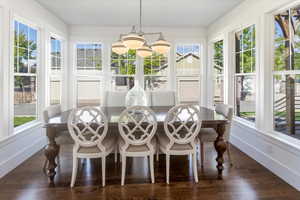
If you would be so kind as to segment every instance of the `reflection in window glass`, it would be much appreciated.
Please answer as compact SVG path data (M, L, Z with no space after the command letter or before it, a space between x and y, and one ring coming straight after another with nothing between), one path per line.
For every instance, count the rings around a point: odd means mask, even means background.
M99 80L79 80L77 83L77 107L90 106L99 106L101 102L101 85Z
M254 25L245 28L235 33L235 42L236 46L235 57L236 58L235 63L236 68L235 77L235 115L237 116L253 122L255 121L255 105L256 107L255 98L255 67L256 63L255 56L255 26Z
M214 53L213 58L214 76L214 104L223 103L224 103L224 80L223 82L224 76L224 64L223 45L223 40L221 40L219 41L214 43Z
M37 94L36 90L37 76L37 30L24 24L14 20L14 127L20 126L36 119L37 117Z
M78 44L76 45L77 57L77 70L80 71L91 70L95 70L99 71L102 70L102 46L101 44L93 43L89 43L87 44Z
M61 81L59 80L51 80L50 83L50 105L60 104L61 100Z
M255 76L246 76L248 75L242 76L243 75L239 76L236 76L235 84L236 86L236 116L246 119L250 121L255 121L255 93Z

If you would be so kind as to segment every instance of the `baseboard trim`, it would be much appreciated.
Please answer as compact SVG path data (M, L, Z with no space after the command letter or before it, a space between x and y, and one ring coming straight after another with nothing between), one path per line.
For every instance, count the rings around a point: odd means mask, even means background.
M0 178L1 178L7 174L33 155L44 147L46 143L46 139L44 137L40 137L42 138L40 139L31 145L17 152L17 153L10 157L6 160L1 163L0 164Z
M296 172L277 160L274 159L254 146L244 141L236 135L232 134L230 140L232 144L238 148L243 152L255 160L275 174L292 186L299 191L300 191L300 174Z

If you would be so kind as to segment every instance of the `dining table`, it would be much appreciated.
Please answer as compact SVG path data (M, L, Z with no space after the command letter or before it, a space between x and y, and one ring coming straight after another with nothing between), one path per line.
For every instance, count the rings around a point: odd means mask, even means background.
M44 128L46 129L46 134L48 139L48 143L44 149L44 153L48 162L47 170L47 174L50 184L54 184L54 177L55 179L57 165L56 160L60 150L60 145L56 142L56 138L60 136L62 130L68 130L68 119L69 115L73 109L69 109L49 119L47 123L44 124ZM217 136L214 145L217 155L216 159L217 163L216 167L217 169L217 178L222 180L223 166L224 160L223 155L226 150L226 144L223 137L226 127L229 122L226 117L212 109L196 105L196 107L199 111L201 118L201 128L213 128L217 131ZM108 122L108 134L118 131L118 122L121 112L127 108L125 107L113 107L101 106L100 108L107 118ZM158 127L157 135L162 131L158 130L164 130L164 121L168 113L172 106L149 106L154 112L156 116Z

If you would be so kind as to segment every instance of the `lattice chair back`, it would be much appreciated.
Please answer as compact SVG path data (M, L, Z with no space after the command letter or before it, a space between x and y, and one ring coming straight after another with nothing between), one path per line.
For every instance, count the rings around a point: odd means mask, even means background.
M175 144L186 144L190 143L193 147L195 144L194 142L200 130L202 122L199 110L194 106L190 105L179 105L170 109L165 119L164 124L164 128L166 133L170 140L170 142L168 148L169 149Z
M72 138L74 139L75 143L78 147L92 147L97 146L104 153L105 149L102 142L105 137L107 133L108 127L108 122L106 117L101 110L94 107L87 106L82 108L74 109L69 116L68 121L68 128Z
M125 144L123 149L126 150L129 146L130 145L135 145L135 146L147 144L148 148L153 150L153 146L151 144L151 140L155 134L157 129L157 122L156 117L154 113L150 108L143 106L134 106L128 108L122 112L120 116L118 125L120 134L123 139L124 139L125 143Z

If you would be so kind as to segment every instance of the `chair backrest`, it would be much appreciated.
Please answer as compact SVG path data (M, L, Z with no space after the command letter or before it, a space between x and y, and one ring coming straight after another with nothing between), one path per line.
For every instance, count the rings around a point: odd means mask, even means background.
M231 124L233 116L233 108L231 106L224 104L217 104L215 109L218 114L222 114L223 116L227 118L229 123L226 126L225 132L223 138L224 136L225 141L229 141L231 128Z
M102 151L106 151L102 143L102 142L105 137L107 133L108 127L108 122L106 117L101 110L94 107L86 106L88 107L84 107L72 110L69 116L68 121L68 129L73 139L78 147L90 147L97 146Z
M157 122L156 117L154 113L150 108L143 106L134 106L128 108L121 113L118 124L119 131L121 136L124 140L125 141L124 150L126 150L129 146L130 145L136 145L134 146L147 144L149 149L153 150L153 146L151 144L151 140L155 134L155 133L157 129Z
M117 107L124 107L125 105L125 101L127 92L118 92L112 91L108 91L105 93L105 97L104 106Z
M175 96L175 92L173 91L154 91L156 92L152 92L151 99L152 106L174 106L176 103Z
M190 143L193 147L195 147L195 143L194 142L200 130L202 122L199 110L194 106L192 105L179 105L174 107L169 110L164 122L164 128L166 133L170 140L170 142L167 148L171 149L174 144L186 144Z
M48 123L49 119L60 114L62 112L61 109L61 105L59 104L57 105L52 105L47 107L43 112L44 122L47 123Z

